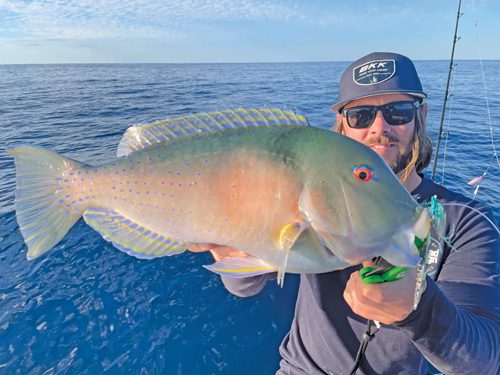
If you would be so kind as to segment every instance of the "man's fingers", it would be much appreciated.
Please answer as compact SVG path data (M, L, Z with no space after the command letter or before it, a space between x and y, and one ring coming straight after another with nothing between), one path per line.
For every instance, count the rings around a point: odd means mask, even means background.
M194 252L201 252L208 251L217 246L218 245L208 244L202 244L198 243L200 244L190 244L188 248L189 251Z
M362 263L363 267L374 266L376 265L370 260L371 261L366 261Z
M192 252L201 252L210 251L216 260L219 261L224 258L229 257L247 257L250 255L245 252L238 249L226 246L214 244L206 243L198 243L196 244L189 244L188 250Z

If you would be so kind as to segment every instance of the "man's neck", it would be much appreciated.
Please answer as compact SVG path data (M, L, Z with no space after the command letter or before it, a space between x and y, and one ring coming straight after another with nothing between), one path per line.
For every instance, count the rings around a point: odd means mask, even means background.
M406 180L403 184L410 193L416 189L420 184L422 180L422 179L417 173L415 169L413 169Z

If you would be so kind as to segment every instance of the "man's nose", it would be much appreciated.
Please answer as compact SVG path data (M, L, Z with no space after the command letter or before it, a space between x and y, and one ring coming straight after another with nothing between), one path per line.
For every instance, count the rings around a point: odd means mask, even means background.
M374 121L370 127L370 133L375 134L386 134L390 132L391 130L390 125L386 122L384 117L381 111L379 110L378 110L375 117Z

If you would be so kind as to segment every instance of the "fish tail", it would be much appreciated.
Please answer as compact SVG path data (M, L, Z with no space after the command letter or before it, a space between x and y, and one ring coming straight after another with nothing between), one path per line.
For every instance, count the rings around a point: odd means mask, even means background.
M27 259L31 260L47 252L59 242L82 215L84 209L83 205L71 205L67 199L68 195L63 182L69 175L73 175L85 168L84 164L61 156L55 153L39 147L27 146L17 146L6 150L15 157L16 175L16 193L15 204L17 221L19 225L20 231L28 248Z

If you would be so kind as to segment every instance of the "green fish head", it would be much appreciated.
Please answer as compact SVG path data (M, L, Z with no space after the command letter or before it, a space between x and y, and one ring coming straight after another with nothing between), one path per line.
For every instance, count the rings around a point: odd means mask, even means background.
M408 236L418 217L418 204L381 157L374 151L358 142L341 135L330 132L321 132L315 143L315 147L304 151L309 161L309 166L305 173L306 186L300 199L300 206L329 248L343 260L355 264L379 255L387 248L394 247L395 241L401 245L400 236ZM408 249L401 249L402 252L408 252L408 261L402 262L409 264L414 262L412 251Z

